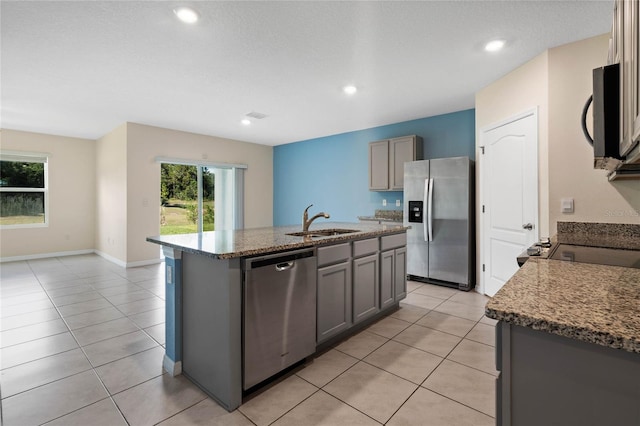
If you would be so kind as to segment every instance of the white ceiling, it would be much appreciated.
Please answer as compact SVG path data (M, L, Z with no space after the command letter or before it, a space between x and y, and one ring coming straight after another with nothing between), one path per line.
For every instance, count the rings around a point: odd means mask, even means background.
M302 1L1 1L1 128L97 139L127 121L271 145L276 145L474 108L474 93L548 48L608 32L611 28L613 1L380 1L334 2ZM180 23L171 10L186 3L194 7L202 18L194 26ZM496 55L483 52L483 45L495 37L507 40L506 48ZM239 121L252 110L268 116L243 127ZM360 90L351 98L340 90L345 84L355 84Z

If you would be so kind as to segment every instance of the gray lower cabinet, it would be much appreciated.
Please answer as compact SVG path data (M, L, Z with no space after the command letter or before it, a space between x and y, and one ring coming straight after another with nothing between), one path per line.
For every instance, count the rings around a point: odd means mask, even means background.
M407 294L406 279L406 272L407 258L406 247L402 247L394 250L394 301L398 301L405 298Z
M581 425L601 425L634 426L640 425L640 365L639 354L603 346L499 321L496 326L496 368L500 373L496 380L496 422L497 426Z
M379 260L377 252L373 254L353 260L353 323L356 324L374 315L379 312Z
M351 245L347 243L338 245L318 248L317 258L319 267L317 271L317 329L316 342L321 343L347 330L352 324L352 277L351 252Z

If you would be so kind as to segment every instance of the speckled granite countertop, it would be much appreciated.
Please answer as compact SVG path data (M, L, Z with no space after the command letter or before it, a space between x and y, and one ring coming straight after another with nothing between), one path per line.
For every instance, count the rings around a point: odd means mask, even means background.
M531 258L486 305L486 316L506 322L571 338L640 354L640 269Z
M324 222L318 223L314 222L310 227L310 231L336 228L345 229L354 229L359 231L335 236L317 237L298 237L285 234L301 231L301 225L293 226L254 228L242 230L220 231L188 234L147 237L147 241L184 251L221 259L226 259L257 255L333 243L402 232L406 231L407 227L397 224Z
M375 210L374 216L358 216L358 219L364 221L369 221L392 222L396 222L403 223L403 210Z

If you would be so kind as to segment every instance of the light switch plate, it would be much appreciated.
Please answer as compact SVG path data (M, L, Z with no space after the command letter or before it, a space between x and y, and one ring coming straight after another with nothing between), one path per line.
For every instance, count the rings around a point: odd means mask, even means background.
M382 206L386 206L387 205L387 201L388 200L384 199L382 201Z
M561 199L561 212L564 213L573 213L574 211L574 202L573 198L565 198Z

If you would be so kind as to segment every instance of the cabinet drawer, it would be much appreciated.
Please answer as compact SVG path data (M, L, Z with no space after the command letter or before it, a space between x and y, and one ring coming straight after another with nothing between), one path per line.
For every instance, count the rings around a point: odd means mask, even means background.
M401 234L397 234L386 236L381 237L381 251L399 247L406 246L406 233L402 233Z
M319 247L317 250L317 262L319 267L330 264L337 263L349 259L351 256L351 243L342 243L344 244L330 245L332 246Z
M358 257L370 254L376 253L379 247L379 243L378 238L373 238L369 239L356 241L353 244L353 258Z

